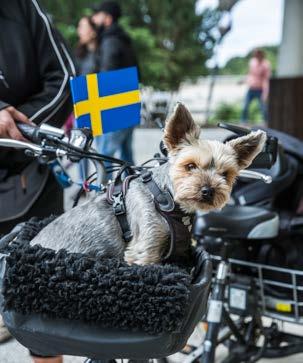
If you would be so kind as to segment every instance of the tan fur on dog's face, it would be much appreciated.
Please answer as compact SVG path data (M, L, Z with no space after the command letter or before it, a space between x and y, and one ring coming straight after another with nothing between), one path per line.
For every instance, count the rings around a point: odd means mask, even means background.
M238 173L238 168L235 160L233 151L231 147L215 141L201 141L196 141L196 145L191 146L185 145L180 153L174 156L172 165L170 169L170 176L173 182L175 201L181 204L186 211L192 212L198 209L203 210L209 210L217 208L221 208L225 205L229 198L233 184ZM202 192L202 187L209 188L214 197L205 198Z
M253 132L245 137L238 138L224 144L218 141L202 140L199 139L199 131L187 109L182 104L178 104L173 115L168 121L165 128L164 142L168 150L171 165L170 170L170 176L174 190L174 198L176 202L180 204L181 208L190 213L200 209L206 211L221 208L226 204L229 199L233 185L240 170L247 167L262 149L266 140L266 134L261 131Z

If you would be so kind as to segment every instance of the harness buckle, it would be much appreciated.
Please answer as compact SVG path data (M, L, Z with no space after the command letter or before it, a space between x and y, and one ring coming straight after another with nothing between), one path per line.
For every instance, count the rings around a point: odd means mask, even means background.
M141 179L143 183L146 183L152 180L152 172L150 171L146 171L145 173L141 175Z
M155 198L155 199L159 206L160 210L166 213L172 212L175 208L175 204L174 200L169 191L164 191Z
M123 195L124 194L120 193L116 195L112 195L113 203L113 207L115 215L121 215L126 213L125 204L124 205Z

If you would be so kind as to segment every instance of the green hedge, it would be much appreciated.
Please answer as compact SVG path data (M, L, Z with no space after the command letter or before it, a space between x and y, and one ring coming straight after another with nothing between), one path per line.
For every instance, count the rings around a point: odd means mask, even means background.
M233 103L221 102L215 109L209 120L209 124L216 124L220 121L224 121L228 122L239 123L243 106L243 103L237 102ZM249 113L249 123L256 124L263 122L261 114L259 110L259 106L257 101L253 101L250 106Z

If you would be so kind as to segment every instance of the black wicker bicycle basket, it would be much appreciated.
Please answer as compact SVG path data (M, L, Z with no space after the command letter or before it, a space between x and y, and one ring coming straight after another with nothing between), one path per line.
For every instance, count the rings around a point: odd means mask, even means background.
M15 229L0 240L0 281L1 291L0 298L2 314L5 323L12 334L19 342L37 354L48 355L57 355L61 354L83 356L100 359L129 358L135 359L162 358L179 351L186 343L195 326L205 313L212 269L211 261L207 253L201 249L195 251L194 268L191 273L177 266L169 265L130 266L118 259L100 259L78 253L70 253L64 250L57 251L30 244L31 239L50 221L33 219Z

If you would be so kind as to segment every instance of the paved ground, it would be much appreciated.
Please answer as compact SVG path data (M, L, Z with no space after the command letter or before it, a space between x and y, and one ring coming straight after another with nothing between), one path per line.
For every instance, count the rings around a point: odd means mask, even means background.
M151 157L157 152L159 143L161 136L161 131L157 130L137 130L134 139L134 149L137 162L142 162ZM0 363L30 363L31 361L26 349L19 344L14 340L12 340L0 346ZM303 354L276 360L268 360L264 359L259 362L261 363L268 363L272 362L281 363L303 363ZM221 130L208 129L203 131L203 136L207 138L222 138L224 134ZM84 361L84 358L74 357L65 357L64 363L79 363ZM298 332L302 333L302 329L295 325L288 324L284 327L289 331L294 333ZM183 363L184 357L176 355L170 358L170 363ZM199 344L204 336L196 332L195 336L192 339L193 344ZM222 348L218 350L217 361L218 363L226 355L226 351Z

